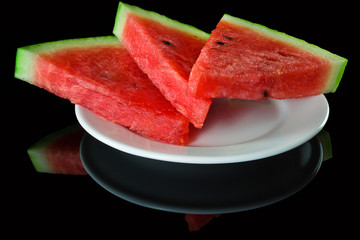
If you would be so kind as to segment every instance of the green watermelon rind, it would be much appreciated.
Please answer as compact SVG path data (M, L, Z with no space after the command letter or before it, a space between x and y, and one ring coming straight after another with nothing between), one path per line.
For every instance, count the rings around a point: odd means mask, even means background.
M221 20L228 22L235 25L248 28L261 34L291 45L295 47L311 53L319 57L324 58L331 62L332 66L331 72L329 74L329 78L325 87L324 93L331 92L335 92L337 89L344 72L348 60L342 57L332 53L317 46L309 43L305 41L275 30L269 28L259 24L253 23L249 21L240 18L234 17L228 14L224 14Z
M121 44L115 36L103 36L101 37L81 38L75 39L71 39L49 42L18 48L16 56L15 77L30 83L33 83L34 79L35 69L35 65L37 56L41 54L50 54L57 51L62 49L73 48L81 48L89 46Z
M193 26L185 24L167 17L158 13L151 11L145 10L136 6L130 5L120 2L118 8L114 25L113 32L119 39L121 42L122 38L122 35L127 18L129 13L133 13L139 16L149 19L153 20L171 28L176 29L200 39L203 39L205 42L211 35Z
M67 135L80 130L81 128L79 124L75 124L57 131L48 135L44 137L27 149L27 152L32 163L34 167L37 172L48 173L53 173L54 171L48 163L48 160L45 151L47 148L49 146L55 141L63 136Z

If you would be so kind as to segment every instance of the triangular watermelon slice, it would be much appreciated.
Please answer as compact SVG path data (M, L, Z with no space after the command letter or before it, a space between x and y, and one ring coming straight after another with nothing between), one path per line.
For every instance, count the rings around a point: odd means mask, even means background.
M225 14L211 35L192 70L189 81L190 92L197 97L209 98L224 97L254 100L260 100L268 97L280 99L305 97L335 91L343 74L347 60L341 57L306 42L268 28Z
M182 145L188 142L189 121L172 106L139 68L115 36L75 39L52 42L19 48L17 52L15 77L45 89L76 104L84 106L105 119L125 126L147 137L168 143Z
M193 123L195 127L201 128L205 119L211 103L211 99L198 99L188 94L188 78L192 67L209 36L210 35L194 27L172 20L162 15L120 2L113 32L123 44L143 72L147 74L156 87L157 86L166 98L175 106L177 110L183 114Z

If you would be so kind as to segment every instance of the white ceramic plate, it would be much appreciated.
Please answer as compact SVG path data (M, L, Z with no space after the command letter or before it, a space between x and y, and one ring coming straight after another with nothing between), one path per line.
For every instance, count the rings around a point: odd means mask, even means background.
M83 107L76 105L75 110L78 121L87 132L100 141L116 149L135 155L147 158L172 162L206 164L234 163L261 159L282 153L292 149L304 143L316 135L323 127L328 119L329 107L324 95L298 99L282 100L269 99L262 101L231 100L223 98L214 100L204 125L202 129L190 128L190 143L186 146L179 146L162 143L149 139L129 130L122 126L115 124L100 117Z

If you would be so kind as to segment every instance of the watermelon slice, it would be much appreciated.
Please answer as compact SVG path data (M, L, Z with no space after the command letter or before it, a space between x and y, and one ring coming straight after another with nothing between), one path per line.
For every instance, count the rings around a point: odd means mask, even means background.
M208 34L193 27L170 19L157 13L144 10L137 7L125 4L120 2L113 32L123 44L143 72L147 74L154 84L173 105L193 123L195 127L201 128L205 119L211 103L211 99L198 99L188 94L188 78L192 67L209 36Z
M46 43L19 48L17 53L15 77L26 81L51 92L76 104L80 104L108 120L125 126L147 137L168 143L183 145L188 141L189 121L172 106L139 68L115 36L105 37L89 38L68 40Z
M27 150L29 156L36 171L46 173L81 175L86 175L87 173L82 164L80 157L80 144L84 131L79 124L73 125L53 133L43 138L33 145Z
M224 97L254 100L261 100L269 97L279 99L298 98L336 91L347 63L346 59L298 39L256 24L225 14L211 35L192 70L189 81L189 90L195 97L210 98Z

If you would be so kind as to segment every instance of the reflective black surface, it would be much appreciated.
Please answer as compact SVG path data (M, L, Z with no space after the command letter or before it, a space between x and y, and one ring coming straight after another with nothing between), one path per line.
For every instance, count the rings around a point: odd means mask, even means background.
M3 218L2 230L9 231L10 237L18 234L39 237L48 233L55 235L92 237L96 234L104 239L108 236L122 238L127 234L153 236L165 235L167 239L177 236L188 238L190 234L197 238L203 235L225 239L251 237L255 239L273 238L286 239L297 237L307 239L311 236L321 238L351 239L358 235L359 197L359 121L358 117L359 65L357 29L358 23L358 9L356 1L323 2L307 1L245 1L237 2L224 0L212 3L208 1L167 1L131 0L124 1L164 14L169 17L195 26L210 33L224 13L265 25L324 48L349 60L342 80L336 92L326 94L330 109L329 120L323 128L330 133L333 149L333 158L323 163L317 174L308 185L288 198L265 207L223 215L212 221L198 233L193 234L188 232L183 215L144 207L125 201L104 189L89 176L68 176L36 173L25 150L46 135L75 123L74 106L67 101L36 87L14 78L16 49L26 45L71 38L111 35L117 7L119 0L97 1L35 1L10 1L3 7L2 72L2 134L3 138L2 177Z
M175 212L205 214L237 212L256 208L267 205L285 198L303 188L315 175L320 167L323 154L321 144L316 137L297 148L288 152L264 159L254 161L230 164L189 164L161 161L139 157L112 148L100 142L86 133L82 141L81 148L81 157L84 165L89 174L102 186L114 194L133 203L152 208Z

